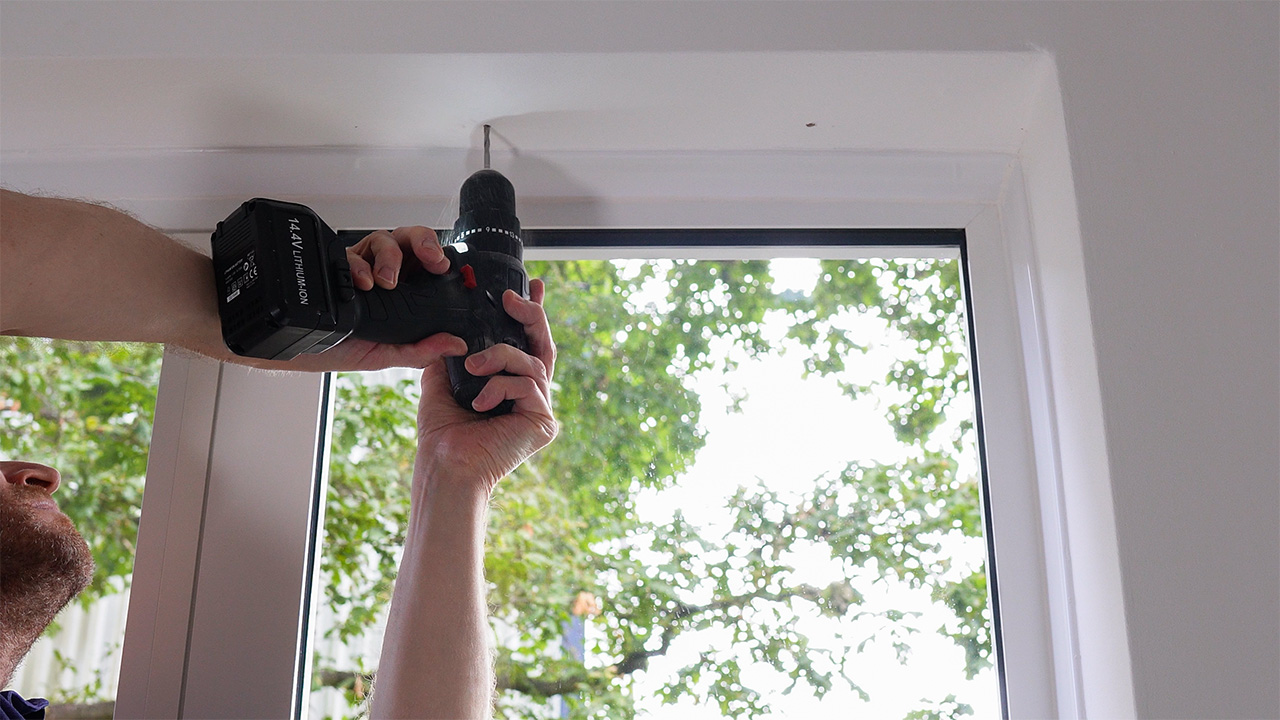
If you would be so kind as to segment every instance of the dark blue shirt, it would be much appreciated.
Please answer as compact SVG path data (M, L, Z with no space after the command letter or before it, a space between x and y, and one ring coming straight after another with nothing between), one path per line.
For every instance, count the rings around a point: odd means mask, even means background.
M45 716L45 709L49 704L47 700L40 698L34 698L28 701L13 691L2 691L0 695L0 719L7 720L43 720Z

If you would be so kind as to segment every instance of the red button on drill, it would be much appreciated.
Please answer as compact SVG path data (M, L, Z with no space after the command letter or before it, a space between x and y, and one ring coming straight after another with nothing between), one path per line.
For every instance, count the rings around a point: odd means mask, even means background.
M459 271L462 275L464 287L468 289L473 289L477 287L477 283L474 271L470 265L465 265L459 268Z

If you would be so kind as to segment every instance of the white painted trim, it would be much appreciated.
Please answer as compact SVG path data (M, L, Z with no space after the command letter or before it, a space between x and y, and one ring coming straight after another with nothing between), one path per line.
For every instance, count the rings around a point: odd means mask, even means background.
M311 503L314 509L310 525L311 536L306 547L305 562L310 564L310 571L303 589L302 610L303 621L300 626L296 652L298 659L294 691L294 717L307 720L310 703L310 694L316 643L320 638L317 634L317 622L325 595L321 571L326 512L329 488L329 476L331 463L332 433L336 403L336 377L330 373L322 387L321 406L318 434L319 440L319 453L311 495Z
M915 245L909 246L879 245L862 247L834 246L804 246L800 245L779 247L736 246L704 247L651 246L615 246L595 248L569 248L525 247L525 261L543 261L585 259L595 260L614 259L657 259L662 258L716 260L789 258L845 259L912 258L952 259L959 257L958 250L948 246L931 247ZM171 233L172 237L189 246L208 253L209 233ZM972 207L964 214L969 215L979 211ZM936 228L953 228L949 225L934 224ZM959 223L955 228L965 227Z
M493 166L506 174L518 188L517 209L527 227L775 227L783 217L788 227L962 227L998 195L1013 156L998 153L852 152L783 151L779 152L553 152L533 154L494 153ZM473 152L443 149L289 148L191 151L8 152L4 156L4 183L9 189L102 198L171 233L207 233L246 199L261 196L307 204L334 228L372 228L405 225L448 226L456 216L457 193L463 179L481 164Z
M1110 467L1107 451L1096 350L1084 268L1083 249L1062 102L1055 64L1047 63L1018 165L999 201L1009 239L1018 302L1033 396L1040 395L1033 412L1039 480L1045 502L1046 537L1058 535L1061 548L1048 547L1062 586L1051 586L1051 594L1061 591L1066 616L1055 618L1056 657L1063 658L1063 643L1070 641L1076 717L1115 718L1137 717Z
M999 209L1012 274L1010 280L1022 335L1023 365L1026 369L1031 407L1028 428L1032 435L1039 494L1039 508L1045 551L1050 623L1054 634L1054 668L1058 688L1071 691L1060 691L1058 701L1059 717L1085 717L1085 691L1081 668L1080 639L1077 619L1076 592L1072 575L1072 556L1067 522L1061 458L1056 425L1055 397L1050 372L1037 264L1021 168L1015 166Z
M983 441L983 464L989 492L984 499L990 513L994 555L987 560L994 569L1003 651L1004 684L1007 696L1009 717L1078 717L1062 707L1063 678L1055 672L1063 646L1049 621L1054 599L1046 596L1046 565L1035 460L1028 409L1038 389L1029 385L1021 351L1022 331L1015 295L1010 291L1012 273L1005 250L1007 236L994 206L988 208L966 228L968 291L970 301L979 420Z
M221 369L219 362L165 351L156 406L139 531L115 711L116 719L178 718L204 506L211 443Z
M313 514L324 376L320 374L270 373L225 364L219 392L213 442L209 452L209 481L186 661L180 718L283 718L296 716L297 679L303 664L298 650L305 617L303 603L310 577L307 561L313 546L317 519Z
M305 678L310 656L299 654L305 628L305 591L314 578L305 571L324 514L313 515L317 493L324 493L325 482L315 483L323 375L262 372L168 351L165 357L157 406L115 715L119 718L275 718L295 716L298 678Z

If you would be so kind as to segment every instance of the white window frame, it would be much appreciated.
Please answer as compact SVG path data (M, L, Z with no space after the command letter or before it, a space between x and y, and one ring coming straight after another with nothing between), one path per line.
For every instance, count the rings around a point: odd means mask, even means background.
M793 154L674 156L638 163L607 155L575 159L601 192L590 204L536 196L521 206L527 225L591 228L710 227L964 228L967 237L968 265L1000 600L1008 710L1011 717L1084 717L1089 707L1132 706L1132 691L1092 342L1074 214L1064 142L1050 130L1044 155ZM306 592L313 575L326 462L317 463L317 444L329 419L321 375L268 374L169 353L163 368L115 717L294 718L304 711L310 652L303 651L309 626ZM831 248L633 249L528 251L527 260L581 257L725 257L830 256ZM378 226L338 198L321 214L338 227ZM841 191L814 199L802 191L816 167L843 180ZM698 176L696 189L681 189L690 162L718 170ZM771 178L768 189L741 190L740 177ZM669 197L643 197L634 187L662 187ZM281 163L280 156L241 161ZM338 155L331 159L337 168L351 160Z

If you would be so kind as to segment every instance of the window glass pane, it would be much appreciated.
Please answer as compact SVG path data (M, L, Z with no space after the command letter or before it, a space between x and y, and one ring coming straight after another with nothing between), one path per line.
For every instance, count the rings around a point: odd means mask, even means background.
M90 586L61 612L19 666L9 687L26 697L47 697L56 707L51 716L110 718L115 698L136 540L163 347L159 345L49 341L41 339L2 337L0 347L0 459L39 462L59 470L61 482L53 497L87 542L96 565ZM5 540L11 554L19 543L11 536Z
M555 400L562 436L498 486L492 504L486 554L501 717L623 717L640 714L717 718L806 713L922 718L1001 714L993 651L966 321L958 260L785 260L764 261L577 261L529 263L530 276L548 280L547 306L559 350ZM310 717L355 717L364 710L407 519L417 377L387 372L341 375L335 419L321 594Z

